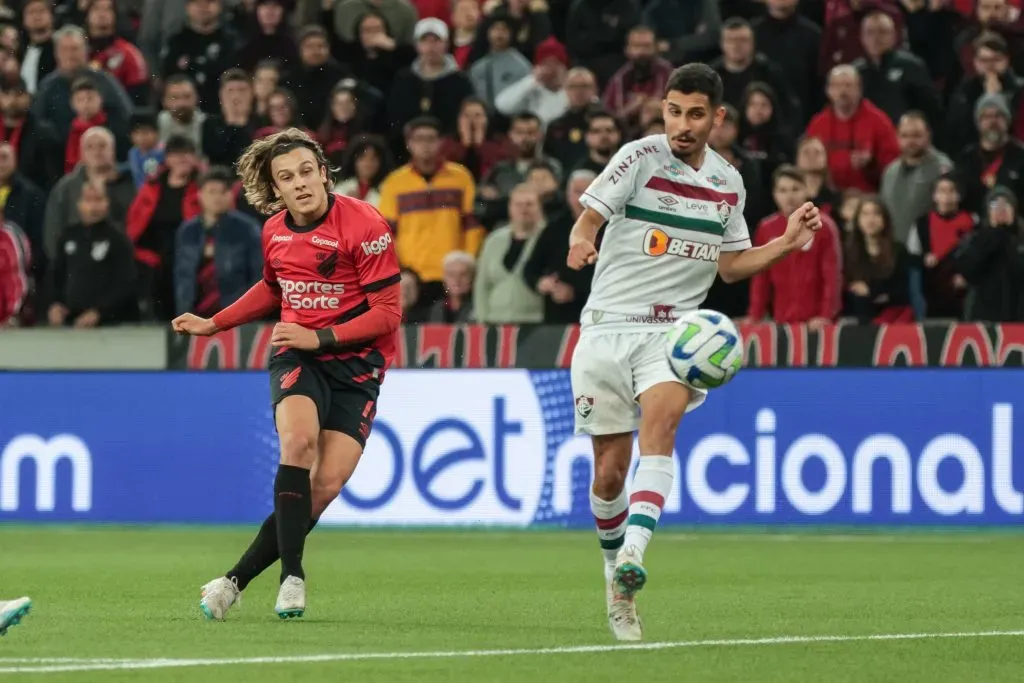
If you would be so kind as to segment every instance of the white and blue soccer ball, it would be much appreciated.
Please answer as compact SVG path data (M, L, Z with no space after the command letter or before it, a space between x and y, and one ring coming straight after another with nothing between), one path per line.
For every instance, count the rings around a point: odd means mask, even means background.
M743 357L743 342L739 332L728 316L709 309L700 309L681 315L667 334L666 351L671 369L680 380L695 388L707 390L719 387L730 381L741 368Z

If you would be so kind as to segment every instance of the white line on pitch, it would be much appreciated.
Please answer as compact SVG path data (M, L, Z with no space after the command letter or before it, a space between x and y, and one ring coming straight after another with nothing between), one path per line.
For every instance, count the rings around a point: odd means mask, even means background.
M383 660L497 657L563 655L628 651L646 651L712 647L734 647L775 645L942 639L955 639L1024 636L1024 630L1002 631L852 635L789 636L742 639L720 639L614 645L575 646L527 649L506 649L451 651L344 653L317 655L218 659L197 659L77 660L73 663L48 663L55 660L37 660L38 666L0 667L0 673L41 673L130 670L212 666L272 664L291 664ZM11 660L0 659L0 666Z

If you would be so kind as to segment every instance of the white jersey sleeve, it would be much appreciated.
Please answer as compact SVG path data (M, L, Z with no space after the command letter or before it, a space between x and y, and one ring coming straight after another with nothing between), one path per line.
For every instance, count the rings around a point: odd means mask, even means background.
M634 149L634 144L626 144L612 158L604 170L590 185L580 198L581 204L585 207L595 210L607 220L616 214L622 213L626 205L636 193L636 184L643 155L638 155Z
M752 247L749 229L744 214L746 199L746 191L740 179L740 189L738 193L738 200L726 223L720 251L727 252L743 251Z

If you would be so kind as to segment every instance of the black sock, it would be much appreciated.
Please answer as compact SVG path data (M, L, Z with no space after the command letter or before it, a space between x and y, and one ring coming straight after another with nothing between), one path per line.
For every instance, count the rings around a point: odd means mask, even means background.
M235 566L224 575L228 578L235 580L239 590L243 590L257 577L279 559L276 518L273 512L263 523L256 537ZM308 526L307 535L316 525L318 520L310 519Z
M280 465L275 480L275 513L278 544L281 560L281 581L288 576L295 576L301 579L306 578L301 565L305 539L312 515L312 505L310 475L309 469L287 465Z
M279 557L275 515L272 513L263 523L255 538L234 567L226 573L226 577L235 580L239 589L244 591L248 584L273 563Z

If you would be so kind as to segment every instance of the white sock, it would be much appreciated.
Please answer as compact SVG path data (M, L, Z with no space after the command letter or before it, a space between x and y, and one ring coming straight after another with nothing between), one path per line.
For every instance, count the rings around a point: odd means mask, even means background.
M607 501L597 497L591 490L590 497L591 508L597 528L597 532L604 557L606 578L610 580L614 567L616 556L623 544L627 525L629 505L625 488L614 500Z
M642 455L633 482L633 492L630 498L628 524L624 541L625 545L635 547L641 560L662 512L666 498L671 494L674 478L674 468L671 456L653 455Z

